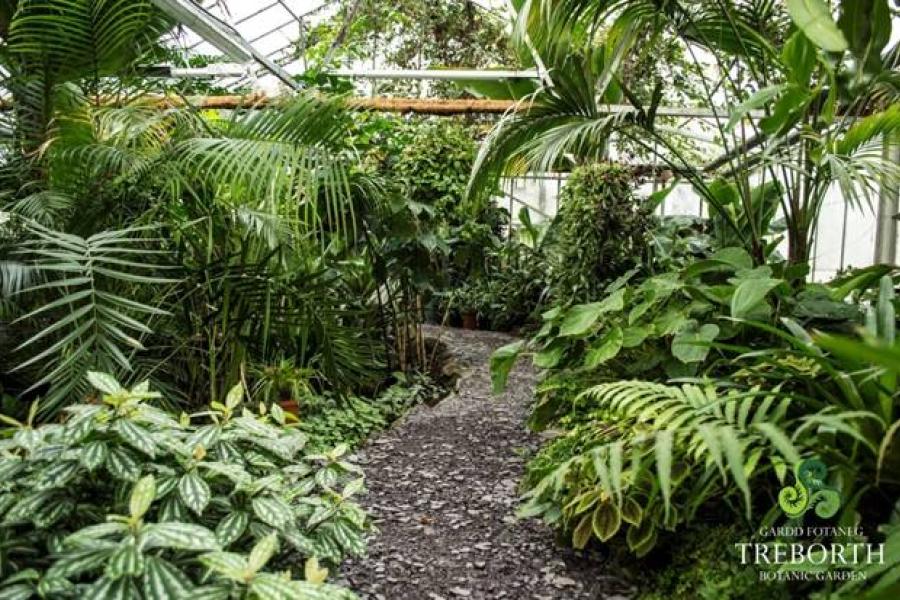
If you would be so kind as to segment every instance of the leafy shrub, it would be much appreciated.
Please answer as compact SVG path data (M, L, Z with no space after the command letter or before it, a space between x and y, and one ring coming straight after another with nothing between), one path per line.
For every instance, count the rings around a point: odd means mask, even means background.
M3 419L16 427L0 445L0 596L25 598L34 592L42 596L105 598L230 598L237 597L330 598L353 597L341 588L320 584L324 576L317 559L336 561L345 553L360 554L364 551L363 533L369 525L367 515L352 499L364 486L360 469L342 459L346 446L325 453L301 455L307 437L295 428L284 427L284 415L277 405L254 412L241 405L244 392L240 384L232 389L223 403L213 401L208 411L176 419L147 401L159 397L144 383L126 390L109 375L92 372L89 380L100 392L94 403L68 406L64 423L34 426ZM286 558L292 551L308 558L306 582L262 569L268 564L287 566Z
M789 473L805 458L820 456L832 468L832 484L840 493L829 503L839 523L879 523L898 492L900 465L895 453L898 403L895 328L893 281L885 275L881 282L877 306L870 308L862 344L823 334L811 336L795 321L783 318L784 330L760 323L753 326L776 337L765 349L731 344L728 350L743 353L735 360L751 364L732 372L728 381L712 384L667 385L649 381L624 381L594 385L575 397L568 415L556 421L568 431L545 447L529 467L524 515L540 515L569 533L576 548L585 546L594 536L604 542L622 533L629 548L640 556L653 549L661 532L679 529L695 520L700 508L725 505L750 516L758 496L774 498L776 486L784 486ZM765 517L767 522L780 516L777 510Z
M329 396L320 396L309 399L306 404L306 412L301 414L298 428L309 437L308 446L316 451L340 444L356 447L374 432L384 428L407 412L411 407L440 393L440 388L423 376L403 379L386 390L375 399L367 399L355 397L340 399Z
M750 532L735 525L701 524L683 530L659 551L665 553L666 565L648 565L646 561L631 566L633 570L631 574L639 585L638 600L667 600L671 598L694 598L698 600L786 600L791 597L789 590L782 584L762 583L755 568L741 565L727 549L732 549L736 539L746 539Z
M640 263L649 244L649 233L652 221L649 213L634 196L631 174L624 167L603 163L584 166L573 170L559 197L560 208L556 223L556 236L557 256L552 274L552 288L554 297L563 301L568 299L587 300L597 297L608 282Z

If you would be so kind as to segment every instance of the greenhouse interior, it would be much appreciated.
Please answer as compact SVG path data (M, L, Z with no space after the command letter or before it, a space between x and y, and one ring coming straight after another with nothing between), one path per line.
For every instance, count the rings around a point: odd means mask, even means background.
M900 3L891 0L0 0L0 600L293 600L739 600L895 600L900 597L900 264Z

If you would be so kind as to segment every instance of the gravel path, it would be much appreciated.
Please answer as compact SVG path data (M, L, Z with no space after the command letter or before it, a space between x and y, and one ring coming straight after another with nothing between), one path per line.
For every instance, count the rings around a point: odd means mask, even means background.
M537 375L529 365L519 364L510 375L508 391L501 397L491 397L488 360L492 350L514 339L504 334L445 329L440 335L461 374L456 391L433 407L419 406L389 430L368 442L356 455L366 471L369 493L362 503L372 513L379 531L370 541L368 557L344 563L341 580L357 591L364 600L379 599L454 600L460 598L485 599L625 599L629 588L615 577L603 574L602 556L581 554L555 544L552 531L539 522L516 520L517 486L528 454L538 447L541 438L527 431L524 424ZM437 337L439 328L430 328L427 335Z

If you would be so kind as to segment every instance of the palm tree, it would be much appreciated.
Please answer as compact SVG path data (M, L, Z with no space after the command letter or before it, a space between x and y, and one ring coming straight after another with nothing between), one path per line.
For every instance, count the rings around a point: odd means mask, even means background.
M164 109L141 98L143 90L104 78L130 69L170 25L149 1L71 0L32 0L0 6L0 27L9 50L4 56L14 111L9 115L3 175L11 218L3 227L2 301L16 319L11 329L17 363L12 370L28 389L43 396L41 411L46 417L85 392L84 373L91 368L116 373L126 379L149 374L174 396L194 401L217 397L223 386L243 377L249 363L289 356L340 388L371 380L380 365L367 299L372 290L348 289L354 279L333 266L358 244L359 221L378 194L377 182L354 169L354 149L347 143L353 123L343 100L306 93L270 109L235 111L226 117L185 109Z
M550 82L521 101L528 106L505 117L495 128L481 152L470 183L470 194L492 189L501 173L546 168L563 159L594 160L604 156L613 133L656 157L691 185L710 208L724 236L744 246L761 265L776 245L768 238L769 223L779 208L785 220L791 264L806 264L824 196L831 185L839 184L848 202L866 202L881 179L898 177L898 167L882 158L881 141L900 126L898 106L897 45L885 52L892 27L886 0L867 2L865 10L846 2L837 24L824 3L787 2L787 12L770 0L738 0L693 3L649 0L528 0L519 3L516 34L533 45L548 68ZM702 167L692 163L675 142L682 133L661 125L656 111L669 90L666 81L656 80L639 91L622 70L627 60L652 54L656 41L675 38L682 45L699 82L706 106L713 109L711 121L724 151L722 158ZM609 116L603 105L624 102L631 110ZM746 118L754 108L766 112L763 119Z

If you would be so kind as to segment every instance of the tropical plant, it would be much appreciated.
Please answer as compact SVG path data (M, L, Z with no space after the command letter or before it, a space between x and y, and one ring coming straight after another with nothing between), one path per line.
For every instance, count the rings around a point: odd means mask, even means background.
M652 222L648 211L634 198L631 173L623 167L601 163L579 167L573 170L559 196L559 212L554 222L553 244L556 249L552 254L554 264L551 273L551 294L561 300L585 301L595 299L607 284L635 266L640 265L649 243L649 232Z
M780 3L748 1L730 2L629 2L597 0L537 0L518 3L517 35L534 47L547 67L547 82L522 100L521 110L510 113L495 128L480 152L469 188L471 194L489 193L501 173L526 169L547 170L565 157L587 162L606 155L611 134L624 138L664 163L679 177L687 181L721 222L722 229L750 253L756 265L765 264L772 247L769 225L777 209L784 218L791 264L806 263L827 189L836 184L850 203L867 201L883 177L897 177L897 167L882 157L882 138L900 127L900 113L897 109L896 46L884 52L892 31L887 0L875 0L860 7L850 2L838 2L839 22L835 23L825 2L787 2L785 12ZM692 133L662 125L656 113L667 89L663 77L654 81L650 95L639 94L623 74L623 63L654 51L658 40L674 38L682 44L701 83L703 100L723 155L703 166L695 165L672 140ZM603 106L625 102L628 108L610 113Z
M253 410L243 403L245 389L239 384L204 411L175 418L153 405L160 395L145 382L126 390L110 375L90 371L88 378L97 391L92 403L69 405L64 422L35 426L35 409L24 423L0 416L8 427L0 443L0 502L4 516L0 526L0 596L86 595L90 597L202 598L257 597L325 598L352 597L348 592L322 583L324 576L317 559L337 562L344 553L359 554L365 549L362 534L368 526L367 515L352 499L364 488L360 469L343 458L346 445L321 454L300 454L307 437L295 428L284 427L284 416L277 404ZM290 575L263 570L267 564L281 565L290 551L308 557L305 581L292 580Z

